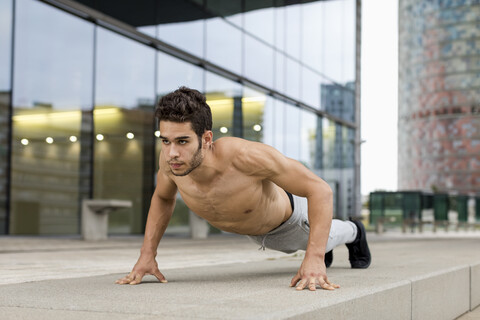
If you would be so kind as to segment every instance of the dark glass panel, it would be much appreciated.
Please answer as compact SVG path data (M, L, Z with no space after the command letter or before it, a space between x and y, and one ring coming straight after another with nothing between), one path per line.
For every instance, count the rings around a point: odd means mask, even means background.
M7 183L8 145L9 147L8 138L9 120L11 92L11 86L10 82L11 76L11 72L12 16L12 0L0 1L0 234L6 233L7 229Z
M79 232L80 206L81 200L89 196L90 174L90 150L92 86L91 88L93 57L93 25L38 1L18 0L16 4L15 53L15 70L13 103L14 107L13 122L12 153L11 210L10 230L12 234L74 234Z
M154 165L154 121L153 110L155 90L154 86L155 68L155 50L98 27L97 32L96 92L94 118L95 122L94 187L94 197L102 199L124 199L133 201L133 208L117 210L109 219L109 232L118 234L141 233L145 223L145 219L153 189Z

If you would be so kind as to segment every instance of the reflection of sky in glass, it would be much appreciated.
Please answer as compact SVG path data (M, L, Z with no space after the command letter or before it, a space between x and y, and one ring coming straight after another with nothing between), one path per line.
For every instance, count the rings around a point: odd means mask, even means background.
M215 18L207 20L206 51L206 59L227 69L237 73L241 73L241 32L237 29L230 25L220 18Z
M292 5L286 7L285 29L280 31L285 32L286 42L286 53L291 56L297 59L300 58L300 33L301 29L300 24L301 20L301 5Z
M300 159L300 151L301 147L300 140L300 127L301 123L300 114L300 109L291 105L286 104L285 115L285 125L284 129L286 133L284 137L284 148L285 146L284 154L288 157L295 159Z
M154 67L155 51L151 48L142 45L99 27L97 35L97 53L96 86L96 94L95 105L112 105L133 108L137 106L140 101L153 104L154 96Z
M91 90L93 57L93 25L42 3L37 1L17 0L16 5L16 11L14 85L14 105L24 107L31 107L36 102L52 104L57 108L87 108L91 107L92 88Z
M245 23L244 27L246 31L251 33L255 35L268 43L272 45L274 44L274 8L266 8L247 12L244 15L244 19Z
M157 90L157 94L164 95L176 89L181 86L186 86L190 88L195 89L201 92L204 90L203 79L204 70L201 68L185 62L163 53L159 52L158 55Z
M199 20L195 21L183 22L176 23L162 24L158 26L158 38L181 49L193 54L199 57L203 57L204 47L203 45L204 41L204 20Z
M247 35L246 34L245 39L245 77L260 83L268 87L273 87L273 72L274 62L273 58L274 52L272 48Z
M300 161L307 165L310 169L314 167L315 154L316 144L317 122L317 116L312 113L301 109L301 135L300 139L301 147Z
M11 0L2 0L0 3L0 91L8 91L10 88L10 68L11 52L12 12L12 5Z

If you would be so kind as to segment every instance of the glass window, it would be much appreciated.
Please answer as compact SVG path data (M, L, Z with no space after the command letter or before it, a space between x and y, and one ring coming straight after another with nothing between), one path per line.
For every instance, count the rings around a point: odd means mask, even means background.
M177 89L181 86L184 86L204 92L204 69L193 65L161 52L158 52L157 73L157 95L162 96Z
M344 0L343 9L343 24L344 32L342 50L343 65L341 83L346 84L355 81L356 77L355 73L356 65L356 0Z
M245 12L244 17L245 25L244 27L246 31L251 33L272 45L274 45L274 13L273 4L274 0L245 0Z
M317 139L321 139L321 135L317 135L317 125L318 119L317 115L311 112L305 110L301 110L301 140L300 138L301 150L300 161L308 167L312 169L315 168L315 164L317 143Z
M206 35L206 59L213 63L236 73L242 73L241 57L242 47L242 35L241 31L225 21L223 18L214 18L206 20L206 26L207 30Z
M286 58L284 54L279 52L275 52L274 57L275 64L274 75L274 89L282 93L285 93L286 83Z
M286 15L286 11L285 7L281 6L274 9L274 27L275 25L274 32L275 36L274 39L275 43L274 41L275 47L279 50L284 51L286 46L285 41L285 33L286 28L285 23ZM279 1L277 0L277 2L282 2L284 1Z
M354 122L355 120L355 96L354 89L355 83L351 82L352 83L348 83L346 87L331 83L321 84L321 102L322 108L328 113L336 117L349 121Z
M96 92L94 118L95 127L94 166L94 197L101 199L124 199L133 201L133 208L117 210L109 219L109 232L119 234L142 233L152 193L154 172L154 106L155 51L151 48L137 43L102 28L97 28Z
M301 5L290 5L286 7L285 18L286 53L290 56L300 60L300 53L301 47L300 43L301 35Z
M176 0L174 6L172 2L157 1L159 8L157 15L158 23L157 30L159 39L195 55L199 57L204 57L204 23L207 16L202 7L198 4L183 0ZM182 19L178 18L185 17Z
M300 75L301 71L300 72L301 68L299 63L287 57L285 67L286 65L286 71L285 82L286 84L285 93L289 96L295 99L300 99L300 89L301 85L300 83L301 79Z
M265 86L269 87L273 87L273 74L274 62L273 58L274 52L272 48L257 40L247 35L245 37L245 77L253 80Z
M326 31L324 28L323 22L325 18L324 2L322 1L317 1L313 2L302 4L302 31L301 35L302 39L302 62L314 69L321 72L322 68L321 61L322 63L323 45L323 38Z
M93 54L93 25L38 1L18 0L16 6L15 50L13 112L11 204L10 233L15 234L72 234L79 233L80 205L82 199L88 197L89 192L90 154L91 118Z
M286 108L286 103L282 101L275 99L273 106L274 122L275 126L274 127L274 138L273 142L274 142L273 146L278 150L284 154L286 150L285 146L286 144L286 137L288 134L285 129L286 127L285 123L287 120L285 112Z
M345 168L354 168L355 137L355 133L354 129L346 127L342 127L342 151L343 163L342 167Z
M288 157L298 160L300 160L301 140L301 132L300 128L301 124L301 110L297 107L293 106L289 104L286 104L285 115L285 124L284 128L285 132L284 139L284 148L285 146L284 154Z
M323 136L323 167L326 169L331 169L335 168L335 159L336 135L336 127L335 122L328 119L324 118L322 122Z
M265 130L272 131L271 124L272 126L271 119L267 123L265 120L267 109L272 109L272 98L263 93L262 92L245 87L242 100L243 124L244 128L243 132L245 137L243 138L254 141L263 142L265 138ZM267 138L271 138L271 136Z
M205 94L209 105L211 107L213 120L213 128L212 128L214 139L227 136L232 136L243 137L242 86L237 83L221 77L210 72L206 72Z
M343 84L355 79L355 38L356 34L355 27L356 21L355 16L356 5L354 0L336 0L323 2L325 12L323 22L323 29L325 29L324 38L322 42L323 49L322 58L322 71L326 76L335 81Z
M321 109L321 92L322 84L326 81L318 74L309 69L303 67L301 75L302 75L301 90L301 100L307 104L316 108Z
M10 84L11 70L11 54L12 10L12 1L7 0L5 1L0 1L0 234L6 233L7 227L7 184L8 142L9 115L10 97L11 88Z

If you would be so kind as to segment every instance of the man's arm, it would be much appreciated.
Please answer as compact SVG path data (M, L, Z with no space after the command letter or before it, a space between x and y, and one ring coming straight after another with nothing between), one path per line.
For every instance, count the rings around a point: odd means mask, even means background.
M311 290L315 290L317 283L324 289L332 290L340 286L330 283L327 277L324 259L333 213L333 197L332 190L326 182L317 176L298 161L286 157L272 147L257 143L247 143L246 147L241 154L243 166L247 168L255 168L251 173L268 179L285 190L295 195L308 198L308 213L310 228L309 238L304 260L296 275L291 282L291 286L297 285L297 289L301 290L307 287Z
M168 282L159 270L155 259L157 252L157 248L162 237L167 227L173 212L175 205L177 187L160 169L157 175L157 185L153 194L147 219L143 244L140 252L140 256L136 264L130 274L123 278L116 281L117 284L139 284L146 274L152 274L162 283Z

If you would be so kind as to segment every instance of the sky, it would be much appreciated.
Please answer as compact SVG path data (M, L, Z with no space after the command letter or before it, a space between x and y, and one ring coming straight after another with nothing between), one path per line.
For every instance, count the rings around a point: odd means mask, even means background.
M392 191L397 190L397 110L398 102L397 98L398 68L398 29L397 25L398 19L398 0L362 0L362 7L361 95L361 139L365 141L361 146L361 195L367 195L374 190L387 190Z

